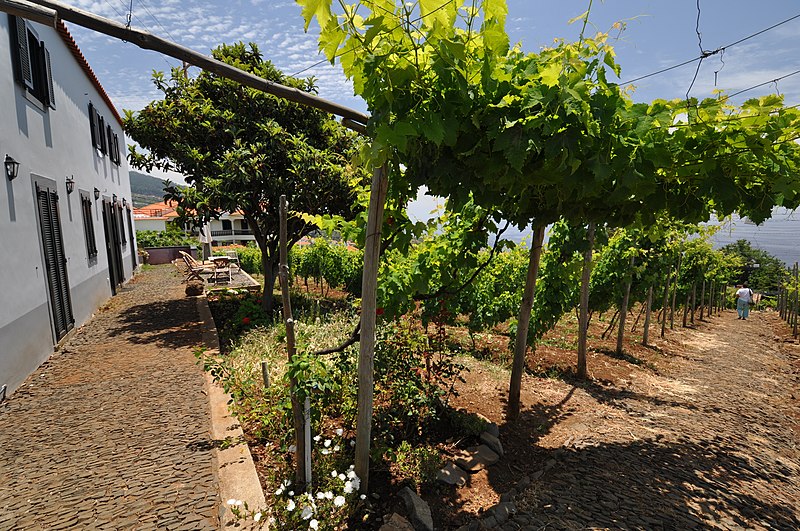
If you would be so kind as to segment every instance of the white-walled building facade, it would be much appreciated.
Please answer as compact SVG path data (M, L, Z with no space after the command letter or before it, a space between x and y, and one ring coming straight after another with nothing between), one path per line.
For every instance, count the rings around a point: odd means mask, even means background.
M82 325L132 275L136 265L136 248L131 211L131 196L122 120L63 23L54 28L0 13L0 139L0 155L5 161L0 190L0 295L0 383L11 393L43 362L75 327Z
M255 242L255 238L242 213L237 211L232 213L226 212L222 213L219 219L209 221L207 226L209 228L213 246L220 246L236 244L246 245L250 242ZM134 222L136 230L153 230L159 232L166 231L168 224L177 223L178 215L176 211L176 205L170 202L160 202L134 209ZM196 236L198 232L196 229L191 232Z

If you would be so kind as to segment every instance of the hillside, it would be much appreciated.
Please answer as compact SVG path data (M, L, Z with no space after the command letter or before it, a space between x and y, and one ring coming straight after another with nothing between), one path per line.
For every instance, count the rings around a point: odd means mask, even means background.
M165 181L161 179L142 173L135 171L129 171L133 205L135 208L158 202L163 201ZM170 180L165 182L171 184Z

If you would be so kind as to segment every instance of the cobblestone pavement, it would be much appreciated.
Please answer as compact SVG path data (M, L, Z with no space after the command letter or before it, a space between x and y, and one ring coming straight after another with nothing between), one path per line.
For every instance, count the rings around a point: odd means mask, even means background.
M657 381L633 382L629 389L610 392L601 388L584 388L613 411L581 437L546 451L544 466L517 505L520 511L501 526L502 530L575 529L800 529L800 444L798 390L800 379L800 346L783 343L776 335L777 317L764 314L742 323L730 312L698 330L681 331L676 340L682 352L668 360Z
M217 529L218 498L207 401L202 370L196 366L192 350L201 341L195 300L186 297L173 265L155 266L136 277L113 298L0 407L0 530L113 529Z

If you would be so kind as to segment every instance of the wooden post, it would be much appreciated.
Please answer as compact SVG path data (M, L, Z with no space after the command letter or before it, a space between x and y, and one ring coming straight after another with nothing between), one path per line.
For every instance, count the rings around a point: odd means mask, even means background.
M525 360L527 349L527 339L533 302L534 298L542 245L545 227L541 226L534 229L532 246L530 250L528 270L518 319L518 323L515 341L515 347L509 391L507 416L509 420L515 420L519 417L520 405L521 381L525 366Z
M704 318L704 311L706 314L708 317L707 311L707 307L705 303L706 285L706 281L704 277L702 284L700 302L700 314L699 319L702 321Z
M371 439L371 424L373 408L373 372L375 343L377 280L381 246L381 233L383 222L383 215L388 185L388 168L384 165L374 170L369 202L364 253L364 264L362 282L360 345L358 365L358 405L355 459L355 473L361 480L360 489L363 493L368 492L369 478L369 458Z
M264 385L265 388L268 388L270 385L270 381L268 369L268 362L264 360L264 361L261 362L262 378Z
M709 317L715 314L715 306L716 300L715 291L716 287L715 280L712 280L709 289L709 304L707 313Z
M648 288L648 292L645 304L646 304L642 343L645 346L647 346L649 341L649 332L651 315L651 311L653 295L653 287L652 285Z
M795 262L794 271L795 288L794 305L794 315L793 332L793 336L796 340L798 337L798 312L800 309L800 266Z
M690 321L693 325L695 321L696 301L696 283L692 281L691 298L691 312Z
M682 254L683 253L679 254L676 268L675 279L673 285L673 289L671 305L670 310L670 329L674 329L674 316L676 305L677 288L680 277L680 270L682 258Z
M28 11L48 25L54 25L55 21L50 19L50 10L55 11L58 18L95 31L133 44L141 48L158 52L175 58L181 61L238 82L242 84L291 101L313 107L343 117L343 125L364 134L369 117L363 113L298 89L269 81L208 56L144 31L139 30L74 7L52 0L36 0L28 3L3 0L0 4L0 11L18 12L30 3L49 9L36 8Z
M687 318L690 304L690 300L691 294L689 290L687 290L685 303L683 309L682 323L682 327L685 328L687 327Z
M632 255L629 265L629 272L626 280L626 284L620 309L619 315L619 321L617 337L616 353L621 355L623 352L623 342L625 330L625 326L628 310L628 306L630 295L635 257Z
M296 353L294 324L289 293L287 237L287 212L286 195L280 196L279 213L279 279L281 288L283 307L283 317L286 329L287 356L290 364ZM305 444L303 414L302 406L296 394L297 384L296 379L290 378L290 386L293 420L293 425L295 432L296 457L295 484L304 485L311 479L305 475L305 464L307 448Z
M669 296L671 285L672 272L671 270L667 272L667 275L663 297L662 310L661 328L660 337L663 339L665 335L666 324L668 316L668 310Z
M588 247L584 253L584 257L581 281L580 306L579 313L578 348L577 357L577 376L580 378L586 378L587 374L587 361L586 357L587 351L589 287L595 231L595 223L589 223L587 231L587 243Z

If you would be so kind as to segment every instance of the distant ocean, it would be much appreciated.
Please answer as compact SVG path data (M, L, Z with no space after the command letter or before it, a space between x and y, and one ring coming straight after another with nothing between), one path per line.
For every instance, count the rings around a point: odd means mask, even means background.
M748 240L753 247L766 251L782 260L789 266L800 261L800 211L790 211L784 208L778 208L773 211L772 217L758 226L745 218L743 219L736 216L722 224L723 228L712 237L713 247L718 248L741 239Z
M711 239L714 248L720 248L741 239L748 240L753 247L766 251L783 261L790 267L796 262L800 262L800 211L792 211L782 208L778 208L773 212L773 216L759 226L748 220L735 216L721 223L722 227ZM520 231L512 227L504 234L505 238L518 242L526 238L529 243L532 235L530 229ZM710 224L721 224L713 220Z

